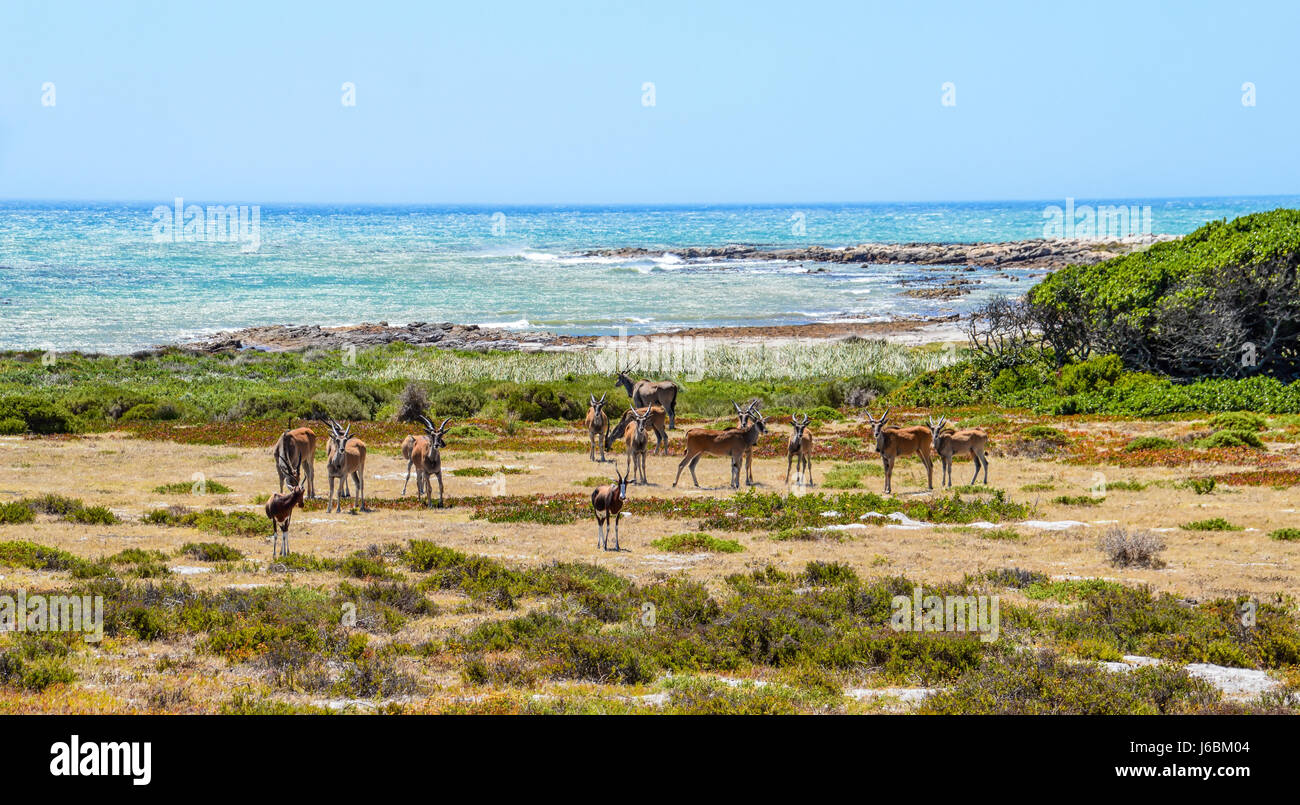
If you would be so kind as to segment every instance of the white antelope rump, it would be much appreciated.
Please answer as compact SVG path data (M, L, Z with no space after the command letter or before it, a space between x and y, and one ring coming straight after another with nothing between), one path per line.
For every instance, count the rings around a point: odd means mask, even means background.
M642 408L657 404L663 407L668 415L668 429L675 429L675 405L679 387L672 381L650 381L644 378L634 382L629 375L630 369L617 372L615 382L624 388L632 402L632 408Z
M892 494L892 474L897 458L915 453L920 458L926 469L929 489L933 489L933 462L930 453L932 435L930 430L924 426L914 426L903 428L886 424L891 409L887 409L879 420L873 418L868 410L866 414L872 426L877 451L881 456L885 473L884 490L886 494Z
M624 434L627 456L628 476L633 484L638 482L643 485L648 484L645 467L648 436L646 428L646 423L650 415L648 411L644 413L637 413L633 409L632 418L634 424L627 427Z
M334 485L337 478L344 483L348 477L352 477L360 510L369 511L365 504L364 491L364 470L366 455L366 446L361 440L350 436L351 424L343 428L330 419L326 424L330 431L330 453L327 464L329 483L329 495L327 501L327 514L333 510L335 499ZM341 483L337 511L342 512L342 501L341 496L343 484Z
M594 490L592 494L592 504L598 528L598 538L597 547L607 551L607 543L612 519L612 527L615 538L615 551L620 550L618 534L618 524L623 506L627 499L628 478L621 474L615 469L617 479L615 483L603 485Z
M601 462L606 461L605 450L610 425L608 416L603 410L607 395L602 393L602 397L598 400L593 395L589 395L590 407L587 413L585 422L589 436L589 459L595 461L596 442L600 442Z
M929 418L929 424L932 434L932 447L941 459L941 485L952 486L952 466L954 456L969 454L975 465L975 471L970 483L975 484L983 467L984 475L983 483L988 484L988 460L985 454L988 436L984 430L976 428L943 431L947 419L942 417L936 422Z
M648 423L655 434L656 442L654 454L668 455L668 438L666 430L667 420L667 415L663 407L658 404L640 408L629 408L622 416L619 422L607 433L604 445L606 450L611 449L615 440L622 439L628 425L632 422L633 412L640 414L649 414Z
M687 431L685 456L680 463L673 486L677 486L682 470L689 465L694 486L699 487L695 469L701 457L707 455L729 456L731 460L731 488L740 488L740 468L746 450L752 447L767 430L762 413L752 409L744 412L733 402L737 412L747 423L746 427L718 431L706 429L692 429Z
M791 417L793 430L787 446L787 470L786 483L789 484L791 463L797 459L798 463L795 469L797 483L802 484L806 478L807 485L814 485L811 466L811 455L813 447L813 434L808 430L809 418L805 413L801 421L797 413Z
M280 461L282 455L287 461L287 466L293 468L295 476L305 479L307 497L316 498L314 486L314 459L316 447L316 436L310 428L306 427L285 429L274 446L272 452L275 459L279 478L280 492L284 492L286 477Z
M283 492L272 494L265 505L265 513L272 523L273 530L272 541L272 562L277 558L277 541L282 530L283 542L279 556L289 554L288 535L291 516L295 507L303 508L305 491L300 482L299 477L284 454L276 454L277 469L280 474L281 482L288 481L289 489L287 493Z
M437 427L421 415L426 431L425 435L416 438L412 449L411 462L415 467L417 482L417 496L423 501L427 495L429 505L432 506L431 478L436 477L439 487L438 507L442 508L444 501L444 488L440 454L440 449L445 446L444 436L451 418L446 419Z

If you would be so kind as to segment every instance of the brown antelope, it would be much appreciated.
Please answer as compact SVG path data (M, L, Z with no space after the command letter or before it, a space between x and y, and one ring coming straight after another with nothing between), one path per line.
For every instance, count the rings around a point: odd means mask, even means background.
M929 489L933 489L933 481L932 474L933 464L930 452L932 435L930 430L924 426L915 426L904 428L885 425L891 409L887 409L879 420L872 418L869 410L866 415L872 426L877 452L881 455L885 474L884 491L888 494L892 493L892 472L898 457L910 455L914 453L920 458L926 469Z
M623 506L627 499L628 478L616 471L617 482L603 485L594 490L592 494L592 503L598 527L598 547L606 551L611 519L617 551L621 550L618 539L618 524Z
M607 395L602 393L602 397L598 400L593 395L589 395L590 405L585 422L589 437L589 459L595 461L595 454L597 442L599 441L601 454L600 462L606 461L605 451L609 428L609 419L603 410Z
M287 480L289 484L289 492L272 494L265 505L265 513L272 522L273 530L272 562L277 558L277 543L281 529L283 533L283 543L281 547L280 555L288 555L288 534L291 515L295 507L303 508L305 491L299 480L299 476L294 470L285 454L281 453L276 455L277 467L282 482Z
M284 492L285 477L279 457L283 455L287 460L287 465L295 469L295 475L306 480L306 495L311 498L315 498L314 481L314 459L316 447L316 435L309 427L289 428L281 434L272 451L276 461L280 484L280 492Z
M760 400L754 398L743 411L737 407L738 421L737 427L743 431L748 425L748 420L759 410ZM744 462L745 460L746 482L747 485L754 485L752 474L752 455L753 447L751 446L745 450Z
M330 453L327 464L329 483L329 496L327 500L327 513L333 510L335 480L345 481L349 477L353 479L360 511L369 511L365 504L364 491L364 470L366 455L366 446L361 440L350 436L351 424L342 429L334 420L329 420L327 424L330 430ZM342 512L341 494L343 485L340 483L340 494L337 511Z
M411 462L415 465L417 480L417 496L422 500L427 496L429 505L432 506L431 477L436 477L439 485L439 507L443 507L443 480L440 456L440 449L445 446L444 436L451 418L445 419L437 428L428 420L421 416L427 434L416 439L412 449Z
M424 438L423 436L407 435L404 439L401 445L401 453L404 459L408 461L407 468L407 472L402 491L402 496L405 496L413 465L412 455L415 444L420 440Z
M632 367L627 370L619 371L616 376L615 383L623 387L632 401L632 407L641 408L657 404L662 406L668 414L668 429L675 429L675 405L678 392L678 386L673 381L650 381L644 378L634 382L628 374Z
M606 450L611 449L615 440L623 438L627 427L632 421L633 411L640 414L650 413L648 423L655 434L656 444L653 452L657 455L661 454L668 455L668 437L666 431L667 415L663 407L658 404L637 409L631 408L625 411L617 425L610 429L606 436L604 446Z
M791 463L797 458L796 477L797 483L804 483L805 477L808 485L814 485L811 466L811 455L813 447L813 434L808 430L809 418L805 413L801 421L796 413L792 418L793 431L787 446L787 470L786 483L789 483Z
M689 465L694 486L699 486L695 471L696 466L703 455L730 456L732 467L731 488L740 489L740 467L746 449L751 448L767 430L763 415L755 409L743 413L739 406L732 402L738 414L748 421L746 427L718 431L706 429L692 429L687 431L685 456L680 463L673 486L677 486L682 470Z
M928 422L932 433L932 447L941 459L941 485L952 486L952 466L954 456L969 454L975 465L975 472L970 483L976 483L982 466L984 474L984 484L988 484L988 460L985 454L988 436L984 430L976 428L944 431L944 427L947 422L946 418L941 417L936 424L932 419Z
M646 423L650 415L648 411L644 413L637 413L633 410L632 418L635 426L629 426L625 431L624 437L627 454L628 477L632 483L638 483L637 478L642 485L648 484L645 468L648 435L646 431Z

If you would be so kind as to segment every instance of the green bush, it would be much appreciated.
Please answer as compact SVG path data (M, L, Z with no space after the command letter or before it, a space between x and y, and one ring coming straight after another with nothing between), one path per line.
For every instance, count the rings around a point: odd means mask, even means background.
M1183 524L1179 527L1185 530L1210 531L1239 531L1243 530L1241 526L1235 525L1221 517L1216 517Z
M1112 386L1123 374L1124 366L1120 357L1114 354L1091 358L1083 362L1066 365L1062 370L1056 387L1061 395L1072 395L1093 392L1105 387Z
M461 419L473 417L488 403L486 395L470 387L461 387L445 387L440 389L432 395L429 402L430 410L434 416L441 418L450 417Z
M1283 541L1296 541L1300 540L1300 528L1281 528L1270 532L1269 536L1271 539Z
M1211 418L1209 424L1213 430L1221 430L1253 433L1267 429L1267 421L1262 415L1244 411L1233 411L1218 414Z
M27 425L24 419L16 417L7 417L0 420L0 435L18 435L27 432Z
M1142 450L1163 450L1178 448L1178 443L1172 440L1163 437L1151 436L1141 436L1133 439L1123 448L1127 452L1132 452Z
M212 562L227 561L237 561L244 558L244 554L240 551L223 543L208 542L192 543L187 543L180 549L180 553L200 561Z
M25 423L25 430L39 434L66 433L74 432L76 428L73 415L62 405L34 397L22 396L0 397L0 419L7 420L19 419Z
M35 518L35 514L31 507L24 501L17 501L0 504L0 524L21 524L33 522Z
M1241 431L1220 430L1207 437L1196 440L1195 446L1208 449L1217 448L1229 448L1240 447L1263 448L1263 443L1255 432Z
M652 541L651 545L660 550L679 553L707 552L722 553L737 553L745 549L735 540L717 538L705 533L693 532L677 534Z

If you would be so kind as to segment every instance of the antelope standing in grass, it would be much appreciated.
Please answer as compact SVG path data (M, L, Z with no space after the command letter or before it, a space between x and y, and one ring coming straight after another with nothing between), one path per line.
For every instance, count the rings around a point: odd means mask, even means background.
M648 484L645 467L648 436L646 429L646 423L650 415L648 411L644 413L637 413L633 409L632 418L635 426L629 426L625 430L624 438L627 452L628 477L632 483L638 483L637 478L642 485Z
M425 437L413 435L407 435L404 439L401 445L401 453L403 457L407 462L407 472L402 491L402 496L405 496L411 473L413 466L413 450L416 442Z
M265 505L265 512L272 523L273 530L272 543L272 562L277 558L277 543L281 530L283 533L283 543L281 547L280 556L289 554L288 537L290 518L295 507L303 508L305 489L300 483L298 473L294 470L285 454L277 453L276 457L277 467L282 483L287 480L289 484L289 492L272 494Z
M344 483L349 476L353 480L360 511L369 511L365 504L364 491L364 470L366 455L366 446L361 440L350 436L351 424L343 428L330 419L327 424L330 430L330 453L327 464L329 480L329 496L327 500L327 513L333 510L334 498L334 487L336 478ZM342 511L341 493L343 484L341 482L337 510Z
M787 446L787 470L786 483L789 484L791 463L797 459L796 478L798 483L802 483L806 480L807 485L814 485L811 467L811 455L813 447L813 434L808 430L809 418L805 413L801 421L796 413L792 418L793 431Z
M743 411L737 407L738 421L737 427L743 431L747 426L749 419L753 417L754 413L759 411L760 400L754 398ZM753 446L751 445L745 452L744 459L745 463L746 481L746 485L754 485L752 474L752 454Z
M280 492L283 494L287 477L279 458L283 456L287 461L287 466L293 468L295 476L305 479L307 497L316 498L314 486L314 459L316 447L316 435L309 427L289 428L281 434L273 449L279 478Z
M632 402L632 408L641 408L657 404L663 407L669 416L668 429L675 429L675 405L679 387L672 381L650 381L644 378L634 382L628 373L631 369L617 372L615 382L624 388Z
M903 428L886 425L891 409L887 409L879 420L872 418L869 410L866 415L872 426L877 451L881 456L885 474L884 490L886 494L892 493L892 472L898 457L910 455L914 453L920 458L926 469L929 489L933 489L933 464L930 452L932 436L930 429L924 426L914 426Z
M988 460L985 454L988 436L984 430L976 428L944 431L944 427L947 422L946 418L941 417L937 423L930 418L929 424L932 434L932 447L941 459L941 485L952 486L952 466L954 456L969 454L975 465L975 472L970 483L975 484L983 467L984 484L988 484Z
M602 393L602 397L598 401L593 395L589 395L590 405L585 422L589 436L589 459L595 461L595 454L597 442L599 441L601 454L600 462L606 461L605 452L609 429L609 419L603 408L605 404L607 395Z
M610 429L606 436L604 446L606 450L611 449L615 440L623 438L627 426L632 422L633 412L641 414L649 413L648 423L656 436L655 454L668 455L668 437L666 431L667 415L663 407L658 404L640 408L631 408L625 411L617 425Z
M451 418L445 419L437 428L428 420L421 416L427 434L416 438L412 449L411 462L415 465L417 481L417 495L422 501L427 496L429 505L432 506L431 477L436 477L439 485L439 508L444 504L444 488L440 455L440 449L445 446L444 436Z
M685 456L680 463L673 486L677 486L682 470L689 465L694 486L699 486L695 468L702 456L706 454L731 457L731 488L740 489L740 469L745 451L753 446L767 430L763 414L752 408L744 412L733 402L737 414L747 421L746 427L718 431L706 429L692 429L687 431Z
M592 503L598 527L598 549L607 550L607 543L611 521L616 543L615 550L620 550L618 535L618 523L623 505L627 500L627 491L628 479L615 469L617 479L615 483L603 485L594 490L592 494Z

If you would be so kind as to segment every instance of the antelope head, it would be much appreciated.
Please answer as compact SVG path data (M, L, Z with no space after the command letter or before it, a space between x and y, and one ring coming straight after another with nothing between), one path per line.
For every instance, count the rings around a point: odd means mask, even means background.
M638 414L635 408L629 410L636 424L636 437L641 437L645 431L645 424L650 417L652 413L648 405L644 414Z
M629 478L616 469L617 481L615 485L618 498L621 502L626 502L628 498L627 493L627 489Z
M447 430L448 423L452 420L448 416L440 425L435 427L428 419L421 415L420 418L425 426L426 434L430 440L433 449L438 449L446 446L444 436Z
M931 418L927 417L928 424L932 434L932 447L937 451L939 450L942 432L947 420L945 417L940 417L937 422Z
M605 406L607 394L602 394L601 398L597 399L593 395L589 395L590 401L590 406L594 413L595 418L598 420L603 416L603 406Z
M344 453L346 445L350 437L351 427L349 422L346 427L342 427L331 418L327 424L330 431L329 439L334 451L328 460L329 469L336 474L342 473L346 460Z
M884 453L884 438L883 434L891 408L887 408L886 412L878 419L872 417L869 410L865 412L868 419L872 426L873 431L873 435L875 439L877 452Z
M792 445L796 450L800 448L805 430L810 422L809 418L805 413L801 421L799 413L792 416L792 422L793 432Z

